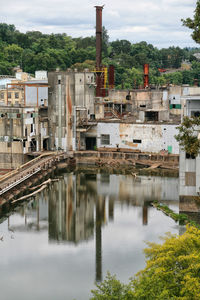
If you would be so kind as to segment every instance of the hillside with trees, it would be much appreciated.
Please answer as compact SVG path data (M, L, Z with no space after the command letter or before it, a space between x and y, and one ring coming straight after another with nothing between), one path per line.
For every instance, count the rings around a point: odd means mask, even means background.
M0 74L13 75L13 68L19 65L24 71L29 73L34 74L35 70L43 70L52 71L57 69L64 70L68 68L82 70L86 68L94 71L96 50L95 45L95 36L87 37L72 38L65 33L59 34L44 34L38 31L33 31L22 33L17 30L14 25L9 25L4 23L0 23ZM150 83L155 85L176 84L188 84L192 85L196 78L200 83L200 63L194 55L195 53L200 52L200 48L186 48L172 47L159 49L143 41L133 44L127 40L118 40L110 42L107 30L103 27L103 64L107 66L112 63L116 69L115 82L117 88L137 88L141 86L143 82L143 67L144 63L149 63L150 67ZM183 69L181 65L183 61L186 61L187 68ZM165 70L161 74L158 69Z

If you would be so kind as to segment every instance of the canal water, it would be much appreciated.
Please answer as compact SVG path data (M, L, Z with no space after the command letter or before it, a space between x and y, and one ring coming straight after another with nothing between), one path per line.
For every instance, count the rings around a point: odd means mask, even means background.
M91 295L90 290L95 287L95 282L104 279L108 270L123 282L128 282L129 278L145 267L145 258L142 250L146 247L145 242L161 242L159 238L167 232L179 234L181 229L173 220L151 206L152 201L157 200L169 205L172 209L178 211L178 178L140 176L136 178L128 175L94 174L90 173L66 173L59 177L59 181L54 182L34 199L17 207L9 216L1 215L0 224L0 288L2 300L36 300L54 300L89 299Z

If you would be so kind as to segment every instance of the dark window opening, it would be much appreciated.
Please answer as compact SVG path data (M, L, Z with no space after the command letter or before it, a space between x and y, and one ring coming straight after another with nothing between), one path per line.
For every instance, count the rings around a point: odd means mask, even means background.
M136 144L141 143L142 143L142 140L138 139L133 139L133 143L138 143Z
M36 140L34 139L32 139L30 143L30 150L32 151L36 151Z
M186 159L195 159L196 158L194 154L190 154L186 152Z
M191 114L191 116L196 117L200 117L200 111L192 111Z
M31 124L31 132L33 132L33 124Z
M146 121L158 121L158 112L156 111L148 111L146 112L145 113L145 117Z
M48 150L48 139L44 139L43 142L43 150Z
M131 95L129 93L126 97L126 100L131 100Z
M58 84L61 84L61 80L58 80Z
M146 105L140 105L141 108L146 108Z
M26 145L26 141L23 141L23 146L25 149Z

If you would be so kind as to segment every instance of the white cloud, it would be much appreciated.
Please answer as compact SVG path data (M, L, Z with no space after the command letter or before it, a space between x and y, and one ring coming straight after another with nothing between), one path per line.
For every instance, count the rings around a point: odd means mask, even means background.
M105 4L103 12L103 24L107 29L111 40L120 39L127 39L133 42L137 42L144 40L160 48L174 45L183 47L188 46L197 46L190 37L191 31L182 26L181 18L192 17L196 4L196 0L145 0L141 1L135 0L106 0L102 1L90 0L45 0L41 1L37 0L30 1L24 0L7 0L6 3L0 0L1 10L0 17L0 21L15 25L17 29L24 32L34 30L38 30L44 33L60 33L64 32L73 37L94 35L95 19L95 10L94 6Z

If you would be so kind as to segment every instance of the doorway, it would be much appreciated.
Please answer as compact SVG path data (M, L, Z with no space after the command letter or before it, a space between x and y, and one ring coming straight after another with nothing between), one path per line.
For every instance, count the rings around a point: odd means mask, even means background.
M95 150L96 146L96 137L86 137L85 140L86 146L86 150Z

